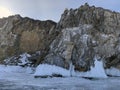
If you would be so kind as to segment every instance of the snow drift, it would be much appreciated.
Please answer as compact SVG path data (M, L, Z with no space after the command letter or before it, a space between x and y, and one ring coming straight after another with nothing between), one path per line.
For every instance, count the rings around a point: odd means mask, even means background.
M78 72L73 70L72 72L71 71L71 70L64 69L64 68L53 65L44 64L40 64L36 69L36 71L34 75L35 76L53 76L51 75L56 74L64 76L71 76L71 73L72 73L72 76L77 77L83 77L98 78L107 78L107 76L103 67L103 65L102 61L99 61L95 60L95 67L91 67L91 70L87 72Z
M69 70L67 70L63 68L53 65L44 64L40 64L36 69L36 71L34 75L35 76L53 76L51 75L56 74L64 76L70 76L70 74Z

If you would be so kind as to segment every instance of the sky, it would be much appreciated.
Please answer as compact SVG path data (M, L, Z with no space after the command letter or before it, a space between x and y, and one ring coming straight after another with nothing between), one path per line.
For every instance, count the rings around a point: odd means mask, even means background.
M29 17L34 19L43 20L49 20L47 19L52 20L58 22L60 19L62 13L64 12L65 8L69 8L68 9L72 8L74 9L79 7L85 3L87 2L91 7L93 5L97 7L102 7L106 9L111 9L109 10L120 12L120 0L0 0L0 18L9 16L10 15L20 14L23 17Z

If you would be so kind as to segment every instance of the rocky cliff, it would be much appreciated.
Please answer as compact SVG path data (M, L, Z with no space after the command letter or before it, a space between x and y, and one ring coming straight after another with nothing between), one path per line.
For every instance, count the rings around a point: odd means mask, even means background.
M50 50L49 54L45 57L44 63L54 64L65 68L69 68L71 61L74 66L75 66L75 70L81 71L85 71L90 70L90 66L94 66L94 61L96 57L98 61L99 60L103 60L105 69L106 68L110 68L111 66L116 67L120 69L120 24L120 13L114 12L99 7L89 6L86 2L86 4L82 6L75 10L71 9L70 10L66 9L62 15L60 20L57 25L57 29L60 33L50 46L51 47Z
M4 60L2 59L7 58L13 56L18 55L22 53L26 52L31 54L37 52L35 51L40 51L43 56L48 53L50 43L55 39L56 33L55 29L56 25L56 23L50 20L44 21L35 20L28 18L27 17L23 18L19 15L14 15L16 16L11 16L7 18L4 18L0 19L0 60Z
M31 53L35 53L33 52L40 51L41 53L39 56L41 57L37 59L37 64L42 63L54 64L55 65L66 68L70 68L70 65L73 64L76 71L86 71L90 70L90 67L95 65L94 64L95 59L104 61L104 68L108 68L113 67L120 69L120 17L120 13L115 12L105 9L98 7L90 6L86 3L87 4L83 5L76 9L69 9L71 10L66 9L62 15L60 20L57 24L57 26L55 22L49 20L47 21L42 21L34 20L27 18L23 18L18 15L9 17L7 18L0 19L0 57L1 59L5 58L9 56L15 55L26 52ZM32 59L36 59L33 56Z

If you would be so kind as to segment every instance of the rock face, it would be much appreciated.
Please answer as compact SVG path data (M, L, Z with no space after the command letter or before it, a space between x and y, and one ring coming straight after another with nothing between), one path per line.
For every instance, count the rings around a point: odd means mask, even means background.
M86 4L74 10L72 9L68 10L67 8L62 15L60 20L57 24L57 26L55 22L49 20L47 21L42 21L34 20L27 18L23 18L18 15L9 17L7 18L0 19L0 59L26 52L31 53L33 53L37 51L40 51L39 55L38 54L33 54L31 58L32 60L36 59L36 55L41 56L38 58L37 63L46 63L50 64L55 65L69 69L73 64L76 71L86 71L90 70L90 66L94 66L94 57L98 60L102 60L104 63L104 68L108 68L113 67L120 69L120 13L110 11L99 7L97 8L93 6L88 6L90 5Z
M16 16L11 16L7 18L0 19L0 60L4 60L2 59L16 55L18 55L25 52L30 53L35 53L36 51L40 51L43 56L48 52L50 43L52 42L56 35L55 26L56 28L56 23L52 21L49 20L45 21L34 20L26 17L24 18L23 18L19 15L14 15Z
M94 66L94 60L95 56L98 60L103 60L105 69L106 68L110 68L111 66L116 67L120 69L120 24L120 13L114 12L101 8L97 8L93 6L89 6L87 3L79 8L74 10L72 9L68 10L66 9L63 14L62 13L61 19L58 23L56 28L60 33L50 46L50 50L48 55L46 56L44 61L42 62L45 63L54 64L65 68L69 68L70 64L68 63L72 62L75 67L75 70L82 71L86 71L90 70L90 66ZM67 58L67 57L72 57L68 59Z

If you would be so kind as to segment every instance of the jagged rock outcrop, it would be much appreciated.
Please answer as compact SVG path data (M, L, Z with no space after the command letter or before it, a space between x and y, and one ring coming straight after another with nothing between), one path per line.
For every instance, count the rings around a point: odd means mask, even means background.
M56 23L50 20L44 21L35 20L28 18L27 17L23 18L19 15L14 15L16 16L11 16L7 18L4 18L0 19L0 60L4 60L2 59L6 58L24 53L26 52L32 54L30 53L35 53L36 51L40 51L42 57L48 53L49 47L48 47L53 40L56 36L56 30L55 32Z
M29 18L23 18L18 15L14 16L11 16L7 18L0 19L0 60L3 60L3 58L9 57L14 55L13 59L14 58L19 57L19 55L19 54L27 52L27 53L31 54L31 57L27 59L31 60L36 60L33 64L46 63L66 68L68 69L73 63L75 70L80 71L86 71L90 70L90 66L94 66L94 61L95 59L99 60L103 60L104 64L104 67L107 68L114 67L120 69L120 13L115 12L105 9L99 7L91 6L90 6L86 3L87 4L81 6L77 9L73 10L73 9L68 10L67 8L62 15L60 20L57 24L57 26L55 22L49 20L45 21L33 20ZM17 62L13 60L12 62L9 60L12 65ZM40 51L39 54L35 54L36 51Z
M68 63L72 61L73 65L75 66L75 70L81 71L85 71L90 70L90 66L93 65L94 67L94 58L96 58L99 60L103 60L104 64L104 67L107 68L112 67L110 66L116 67L120 69L120 24L120 13L114 12L99 7L89 6L87 3L79 8L74 10L72 9L68 10L66 9L62 15L60 20L57 25L57 29L60 33L56 39L53 42L50 47L50 51L48 55L46 56L44 61L42 62L45 63L54 64L65 68L69 68L70 64ZM68 49L66 48L72 48L71 53L69 52L68 54ZM66 55L71 55L69 61L68 60L66 57L68 56ZM70 45L72 42L73 46Z

